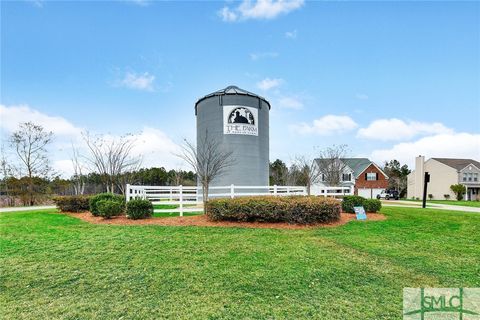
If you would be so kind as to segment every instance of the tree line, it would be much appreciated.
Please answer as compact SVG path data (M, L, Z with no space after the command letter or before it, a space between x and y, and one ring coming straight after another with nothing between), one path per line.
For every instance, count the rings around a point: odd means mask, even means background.
M17 130L10 135L8 142L8 150L2 149L0 164L0 195L4 206L23 205L31 205L44 202L51 194L64 195L75 195L92 194L102 192L109 192L125 194L125 184L160 185L196 185L196 176L194 172L182 170L167 170L163 167L142 168L142 157L134 156L132 150L136 142L133 136L129 135L113 138L106 135L91 135L87 132L82 133L82 137L87 147L85 153L81 154L76 146L72 144L71 159L73 174L70 178L63 178L52 168L48 148L54 138L53 133L45 130L42 126L30 122L20 123ZM7 157L7 150L11 156Z

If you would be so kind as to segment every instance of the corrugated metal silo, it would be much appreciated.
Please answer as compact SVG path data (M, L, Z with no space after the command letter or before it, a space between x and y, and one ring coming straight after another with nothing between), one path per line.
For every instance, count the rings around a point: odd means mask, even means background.
M270 104L265 98L234 86L230 86L224 89L209 94L201 98L196 102L195 107L197 130L197 147L203 140L208 131L208 138L215 139L220 142L225 149L232 151L235 164L229 168L228 172L212 182L210 186L225 186L233 184L241 186L269 186L269 116Z

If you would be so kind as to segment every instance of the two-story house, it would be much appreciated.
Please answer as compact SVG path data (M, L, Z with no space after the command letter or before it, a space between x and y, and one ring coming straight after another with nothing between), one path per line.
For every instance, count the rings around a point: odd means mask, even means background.
M427 194L431 194L434 199L442 200L447 198L451 199L455 199L455 194L451 191L450 186L456 184L461 184L465 186L467 191L464 198L467 200L475 200L480 199L480 162L475 160L469 159L433 158L426 161L423 155L415 158L415 169L408 175L407 198L417 198L421 199L423 195L424 175L427 171L430 175L430 182L428 185Z
M366 198L374 198L388 187L388 177L382 169L373 162L366 158L343 158L339 160L344 163L343 170L340 175L340 185L334 187L352 187L355 195L362 196ZM322 174L319 182L312 186L312 194L317 195L322 194L321 192L322 188L329 187L333 187L327 185L324 174ZM323 160L316 159L317 164Z

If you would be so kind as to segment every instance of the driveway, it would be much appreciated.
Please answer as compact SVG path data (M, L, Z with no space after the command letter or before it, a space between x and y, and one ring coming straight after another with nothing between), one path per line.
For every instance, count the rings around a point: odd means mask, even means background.
M26 211L40 210L49 209L53 209L57 207L53 206L31 206L29 207L14 207L0 208L0 213L3 212Z

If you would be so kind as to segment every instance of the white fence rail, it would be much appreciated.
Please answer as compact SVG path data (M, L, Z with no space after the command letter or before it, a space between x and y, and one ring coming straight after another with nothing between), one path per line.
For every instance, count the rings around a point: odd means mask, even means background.
M177 208L167 209L155 209L154 212L180 212L180 217L185 212L194 212L203 211L203 208L199 207L202 202L203 197L201 187L191 186L149 186L131 185L127 184L126 189L126 200L127 202L133 199L143 199L151 201L155 205L177 205ZM266 195L279 196L302 195L307 195L306 187L300 186L238 186L233 184L229 186L214 186L209 188L209 198L223 198L228 197L232 198L246 196L259 196ZM353 194L353 189L349 187L317 187L312 189L312 195L331 196L348 195Z

